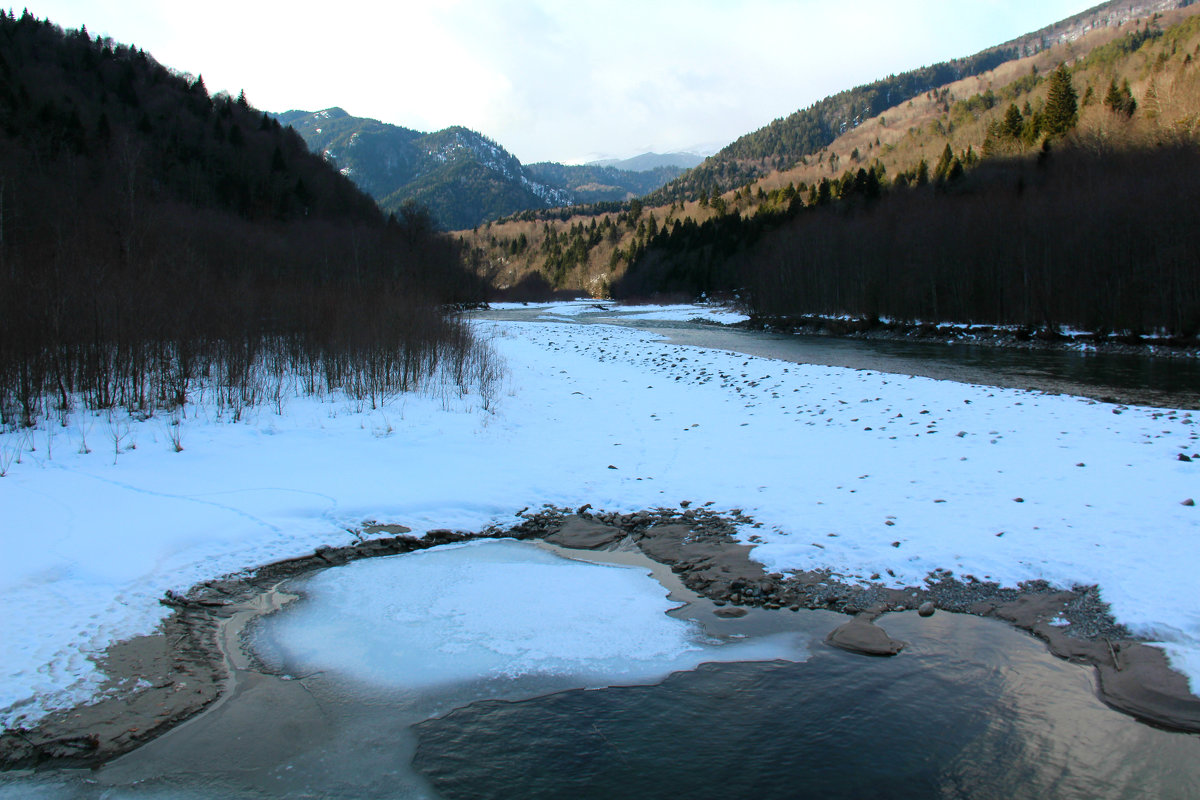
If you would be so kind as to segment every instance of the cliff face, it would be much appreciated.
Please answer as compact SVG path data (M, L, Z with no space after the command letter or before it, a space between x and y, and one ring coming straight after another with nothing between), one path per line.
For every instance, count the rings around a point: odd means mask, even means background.
M1042 29L1017 38L1000 46L1002 48L1019 47L1023 55L1030 55L1060 43L1077 40L1089 32L1098 28L1120 26L1133 20L1191 5L1195 0L1111 0Z

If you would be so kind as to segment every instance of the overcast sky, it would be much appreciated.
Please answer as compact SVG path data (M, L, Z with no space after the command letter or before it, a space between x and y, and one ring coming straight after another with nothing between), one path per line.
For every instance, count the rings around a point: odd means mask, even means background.
M789 0L516 0L427 0L420 2L206 0L198 4L165 0L28 0L29 12L71 29L86 24L90 33L141 47L173 70L203 75L209 91L245 92L256 108L271 111L341 107L350 113L429 132L458 123L497 140L525 163L546 160L569 162L658 151L714 151L743 134L836 92L895 73L979 51L1091 7L1098 0Z

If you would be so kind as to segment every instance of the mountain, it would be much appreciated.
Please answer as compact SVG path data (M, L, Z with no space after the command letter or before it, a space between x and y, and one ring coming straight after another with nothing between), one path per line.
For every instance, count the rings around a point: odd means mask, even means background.
M705 156L694 153L674 153L660 154L651 152L625 159L607 159L588 162L585 166L613 167L620 170L637 172L653 170L664 167L677 167L683 169L689 169L697 166L705 161Z
M488 219L530 208L546 208L570 204L572 197L559 187L543 184L532 177L515 156L487 137L463 127L453 127L433 133L424 133L372 119L351 116L338 107L316 112L290 111L276 116L281 123L293 126L313 152L323 156L376 200L385 212L397 213L410 200L428 208L438 226L447 229L469 229Z
M464 127L453 127L433 133L425 133L367 118L355 117L337 107L314 112L292 110L275 116L281 124L293 126L313 152L323 156L377 201L385 212L397 213L409 200L427 208L439 226L449 230L469 229L490 220L533 209L544 209L598 202L624 201L657 189L683 172L679 166L649 166L655 160L667 157L641 157L641 169L629 170L600 166L569 166L553 163L524 164L496 142Z
M685 170L681 166L664 165L633 170L611 166L589 165L564 165L553 162L540 162L528 165L527 169L538 181L560 187L569 193L572 205L629 200L655 190L675 178Z
M811 162L724 195L701 196L697 216L686 204L681 220L634 239L625 273L609 285L613 295L736 292L749 309L764 317L817 327L832 317L858 319L849 329L868 330L887 322L916 328L928 321L1011 328L1055 342L1062 328L1091 332L1097 342L1137 343L1147 336L1166 346L1196 349L1200 332L1200 228L1188 211L1200 206L1200 7L1167 10L1118 30L1102 27L979 77L956 81L850 129Z

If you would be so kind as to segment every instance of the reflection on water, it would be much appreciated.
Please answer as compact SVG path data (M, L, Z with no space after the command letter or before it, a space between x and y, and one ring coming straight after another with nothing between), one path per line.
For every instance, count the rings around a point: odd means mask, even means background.
M649 798L810 797L833 798L1183 798L1200 796L1200 738L1155 730L1109 710L1094 697L1090 670L1050 658L1039 643L994 621L940 614L926 621L911 613L883 618L890 633L911 643L910 649L892 659L866 658L826 648L804 664L722 664L675 675L659 686L566 692L522 703L484 702L419 725L415 764L444 798Z
M514 798L811 797L1200 798L1200 737L1156 730L1104 706L1095 696L1091 669L1052 658L1040 642L994 620L941 613L925 620L913 612L885 615L879 623L909 646L897 657L885 659L857 656L823 645L820 640L845 618L832 612L753 609L742 620L716 620L711 604L702 601L671 614L695 619L725 638L739 629L757 639L784 631L811 643L809 661L712 664L674 674L658 685L582 690L574 675L526 675L519 679L470 681L418 691L374 684L324 671L287 678L241 670L233 693L203 715L100 770L0 777L0 800L11 798L308 798Z
M1200 358L1158 358L1121 354L1014 348L924 341L860 340L811 335L792 335L683 322L638 319L629 312L598 310L552 321L574 321L584 324L614 324L662 334L677 344L718 349L793 362L923 376L966 383L1035 390L1084 396L1108 401L1177 408L1200 408ZM546 313L542 308L476 312L480 318L533 321Z

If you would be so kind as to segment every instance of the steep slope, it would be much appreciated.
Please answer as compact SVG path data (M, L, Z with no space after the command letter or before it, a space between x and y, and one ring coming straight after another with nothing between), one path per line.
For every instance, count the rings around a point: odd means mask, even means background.
M1114 27L1150 14L1191 5L1192 0L1110 0L1087 11L1034 32L976 54L892 76L832 95L736 140L702 164L645 199L651 204L663 204L678 200L697 200L701 193L726 192L778 170L786 170L831 144L836 138L893 107L942 86L992 70L1005 63L1040 52L1056 45L1073 42L1097 28Z
M1200 326L1200 234L1191 212L1200 199L1200 8L1182 8L1148 20L1145 28L1132 23L1116 38L1103 30L990 74L1008 76L1008 83L970 79L939 88L922 102L887 111L888 126L872 119L838 139L811 164L707 202L709 215L699 222L689 216L657 236L644 237L623 278L611 285L613 293L738 291L757 313L820 324L812 318L857 316L864 331L884 320L911 325L930 321L1012 326L1054 340L1062 327L1092 332L1098 342L1137 342L1147 335L1171 346L1195 348Z

